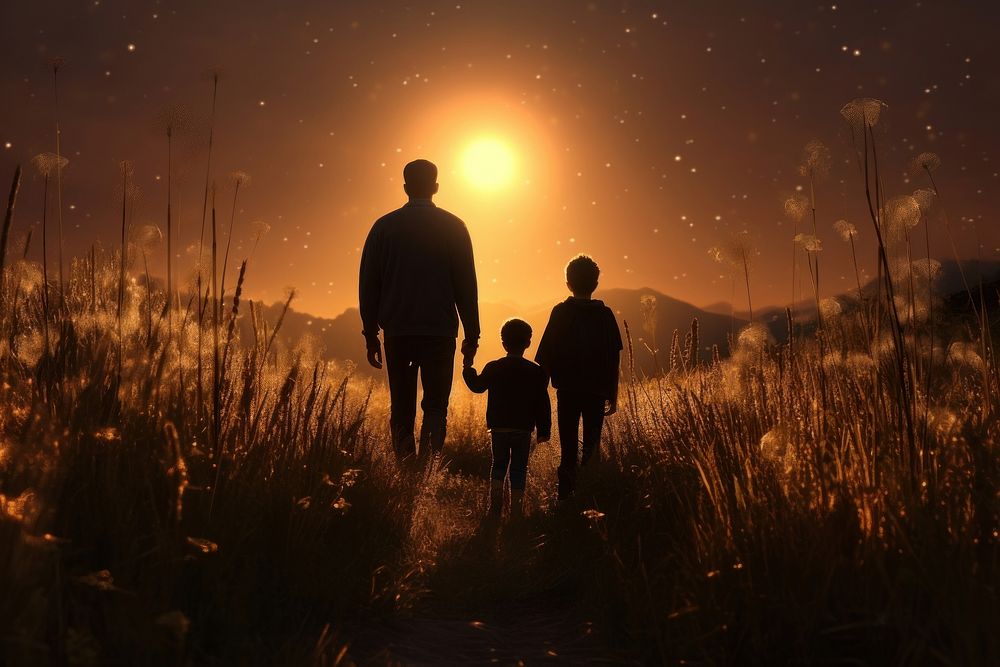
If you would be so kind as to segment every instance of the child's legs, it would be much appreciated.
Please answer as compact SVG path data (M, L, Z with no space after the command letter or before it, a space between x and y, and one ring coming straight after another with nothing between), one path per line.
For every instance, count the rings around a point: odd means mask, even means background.
M582 403L582 417L583 425L581 465L586 465L592 460L600 460L600 440L604 421L605 399L600 396L590 395L585 397Z
M502 482L506 477L511 461L511 433L495 432L492 435L492 457L491 480Z
M579 395L573 392L559 389L557 393L557 420L560 442L561 457L558 470L559 496L563 499L574 490L578 460L579 440L579 426L581 414Z
M510 486L512 491L524 491L526 484L527 467L529 457L531 438L531 434L526 432L521 433L512 433L510 440L510 466L509 470L510 480Z

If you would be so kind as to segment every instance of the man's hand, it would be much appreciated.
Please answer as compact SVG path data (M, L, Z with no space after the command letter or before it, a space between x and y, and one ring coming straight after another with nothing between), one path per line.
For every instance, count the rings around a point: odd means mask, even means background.
M463 368L467 368L473 365L475 356L478 349L478 341L476 340L464 339L461 345L461 352L463 356Z
M379 340L377 336L366 339L367 353L367 359L369 364L376 369L381 369L383 366L383 358L381 345Z
M604 415L609 416L613 415L617 412L618 408L617 404L617 400L605 400L605 406Z

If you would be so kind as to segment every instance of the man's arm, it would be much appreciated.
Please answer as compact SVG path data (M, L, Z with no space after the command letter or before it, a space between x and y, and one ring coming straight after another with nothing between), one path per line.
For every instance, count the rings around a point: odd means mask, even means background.
M452 279L457 308L464 332L464 340L462 344L462 352L468 364L474 357L480 335L480 327L478 303L478 290L472 242L468 230L463 222L457 225L456 239L452 256Z
M359 281L359 305L363 328L362 333L365 338L369 363L376 368L382 368L382 354L378 336L379 330L378 317L381 294L381 283L382 273L379 237L378 231L374 225L367 236L361 259Z

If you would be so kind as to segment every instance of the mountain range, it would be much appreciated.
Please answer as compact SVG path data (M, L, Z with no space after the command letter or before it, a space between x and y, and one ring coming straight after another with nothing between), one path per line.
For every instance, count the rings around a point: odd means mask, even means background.
M639 372L653 373L658 362L662 367L668 363L672 337L677 330L682 345L694 319L699 322L699 354L702 360L709 360L713 346L717 346L721 355L726 356L729 350L729 337L750 321L749 314L738 310L733 314L730 304L723 302L700 308L650 288L631 289L613 288L599 291L593 296L603 301L615 312L625 341L627 331L631 338L636 368ZM286 347L309 341L324 359L348 362L354 365L359 373L368 374L374 372L366 362L359 310L351 307L334 318L317 317L291 308L286 314L277 338ZM500 326L507 318L518 317L527 321L535 332L527 356L532 356L554 303L520 306L510 303L485 303L480 304L482 338L477 360L478 365L503 355L499 337ZM754 311L755 320L765 323L777 340L785 339L787 326L784 307L773 306ZM971 284L1000 280L1000 262L970 262L962 263L966 278ZM937 285L940 294L956 295L965 290L957 262L943 262ZM815 303L805 300L795 306L797 321L808 320L815 311ZM277 303L259 308L271 327L277 321L283 305ZM243 317L240 324L242 336L246 339L252 336L248 319Z

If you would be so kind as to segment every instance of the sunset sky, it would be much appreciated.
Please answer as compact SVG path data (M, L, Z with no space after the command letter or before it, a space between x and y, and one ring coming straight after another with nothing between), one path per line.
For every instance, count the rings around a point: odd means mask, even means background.
M113 248L118 232L118 160L132 160L141 195L134 222L165 227L166 141L162 118L168 109L181 106L188 121L176 137L173 181L179 263L190 276L201 220L212 87L206 72L216 67L220 73L212 174L219 187L219 219L228 225L233 193L229 173L244 170L252 180L240 193L234 236L237 260L249 254L261 220L270 227L252 258L247 286L250 297L275 302L289 285L299 289L298 309L330 317L355 304L360 250L373 219L404 202L400 170L409 159L427 157L441 168L439 203L467 221L475 246L482 300L533 305L564 296L562 266L576 252L592 253L602 266L604 286L654 288L697 305L732 299L732 282L707 253L739 230L748 230L756 248L751 275L755 305L788 302L793 226L783 213L783 201L808 183L797 171L805 144L816 138L830 147L834 169L817 189L825 293L846 291L855 281L848 248L832 230L840 217L857 224L861 265L874 268L871 224L841 107L855 97L876 97L887 104L882 131L885 184L891 194L907 194L928 182L907 166L923 150L939 153L943 165L935 175L962 255L983 257L998 260L1000 59L995 34L1000 12L981 2L542 2L342 2L295 0L285 2L41 0L0 4L0 185L5 193L15 166L54 148L55 109L50 58L61 56L58 115L62 129L67 252L81 255L95 240ZM29 171L22 188L13 234L20 239L41 217L42 181ZM931 231L932 254L946 260L951 252L940 223Z

